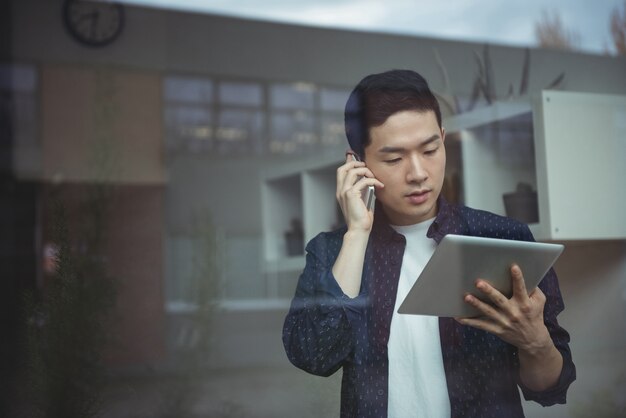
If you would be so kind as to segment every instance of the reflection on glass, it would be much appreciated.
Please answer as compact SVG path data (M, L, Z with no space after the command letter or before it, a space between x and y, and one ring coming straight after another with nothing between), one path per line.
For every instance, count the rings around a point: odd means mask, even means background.
M262 86L257 83L231 82L220 82L218 89L218 99L220 104L228 105L251 106L263 106L263 93Z
M350 93L350 91L341 89L321 88L320 91L320 107L322 111L330 111L339 112L343 115L344 108Z
M274 153L283 153L288 154L298 152L302 152L318 143L318 136L315 130L316 126L314 116L310 112L301 111L297 112L275 112L271 118L271 135L270 150Z
M221 154L230 153L245 153L248 151L253 151L258 154L263 153L263 144L264 112L256 110L227 109L220 112L218 120L218 125L215 138L219 143L218 149Z
M195 150L204 149L210 149L210 143L208 142L213 136L212 119L212 114L210 110L204 107L180 105L176 106L165 106L164 112L164 116L166 132L166 144L169 149L178 149L186 147L191 147ZM193 143L199 141L205 142L203 144Z
M292 84L275 84L271 86L270 93L270 107L278 109L313 109L315 105L315 95L316 89L314 85L307 83L296 83Z
M204 78L196 78L169 76L164 79L164 96L166 101L175 101L189 103L211 103L213 100L213 84L211 80Z
M287 155L305 152L315 146L336 147L345 140L343 132L343 106L349 94L349 90L331 87L319 87L309 82L265 84L261 82L232 80L218 81L196 77L170 76L164 78L164 113L167 149L172 150L221 155L257 155L270 154Z
M343 114L341 113L337 113L333 114L324 114L321 118L321 145L332 147L341 145L346 142L345 136Z

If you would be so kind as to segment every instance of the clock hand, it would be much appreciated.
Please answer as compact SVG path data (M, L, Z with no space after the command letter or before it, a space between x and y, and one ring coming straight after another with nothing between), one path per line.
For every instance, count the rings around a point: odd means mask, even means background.
M97 11L93 11L95 12L83 13L81 14L78 20L75 21L78 22L82 22L82 21L87 19L92 20L97 17L98 12Z
M93 12L94 18L92 19L91 32L91 36L94 38L98 37L96 32L98 24L99 17L99 13L97 10Z

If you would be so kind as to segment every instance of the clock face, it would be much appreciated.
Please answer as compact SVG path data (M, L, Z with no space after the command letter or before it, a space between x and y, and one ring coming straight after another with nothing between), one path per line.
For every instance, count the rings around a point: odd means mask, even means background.
M70 34L78 41L88 46L103 46L109 44L118 37L122 30L124 22L124 11L122 6L118 3L108 1L76 0L66 0L63 7L63 16L65 25Z

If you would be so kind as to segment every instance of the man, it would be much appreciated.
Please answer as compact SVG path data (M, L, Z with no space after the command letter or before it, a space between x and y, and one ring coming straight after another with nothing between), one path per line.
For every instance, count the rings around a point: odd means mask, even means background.
M459 234L531 241L532 235L526 226L514 220L446 202L441 195L446 158L439 105L424 79L413 71L395 70L366 77L356 86L347 102L345 116L346 132L351 148L364 162L348 159L337 171L337 197L347 226L337 231L320 234L307 245L306 265L299 281L290 311L285 320L283 340L287 355L293 364L313 374L327 376L342 368L341 417L523 417L518 385L526 398L544 405L564 403L567 389L576 376L568 345L569 335L558 323L556 317L564 308L556 277L552 269L537 288L528 295L519 266L510 268L514 295L508 299L482 279L475 285L493 304L487 304L469 295L464 300L484 313L480 318L445 318L397 314L397 308L445 234ZM376 188L377 203L374 211L368 211L360 195L369 185Z

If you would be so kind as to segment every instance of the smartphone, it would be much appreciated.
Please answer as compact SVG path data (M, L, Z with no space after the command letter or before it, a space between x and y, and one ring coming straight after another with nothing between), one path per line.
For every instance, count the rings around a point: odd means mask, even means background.
M375 186L368 186L362 193L362 198L365 204L368 211L372 211L374 209L375 199ZM355 153L351 152L349 153L354 161L361 161Z

